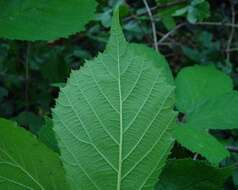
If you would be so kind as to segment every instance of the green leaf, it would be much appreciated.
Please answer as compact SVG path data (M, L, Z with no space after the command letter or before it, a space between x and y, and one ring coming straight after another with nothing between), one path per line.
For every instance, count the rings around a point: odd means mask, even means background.
M189 8L188 10L187 19L190 23L196 23L198 21L203 21L203 20L208 18L210 15L210 4L206 1L200 1L200 2L192 4Z
M194 128L205 129L237 129L238 127L238 93L237 91L233 91L231 92L226 94L218 97L207 99L204 103L199 105L193 112L189 113L186 117L186 121L190 126Z
M219 190L224 189L224 183L227 178L231 176L233 171L233 167L219 168L215 168L211 166L205 161L195 161L188 159L182 159L180 160L173 160L169 161L162 173L160 177L160 180L156 189L157 190Z
M0 119L0 184L0 189L15 190L31 189L38 190L65 190L69 189L66 183L64 176L64 172L60 161L57 154L51 151L45 146L37 141L37 139L28 132L26 132L23 128L17 127L16 123L4 119Z
M173 111L174 101L174 87L167 82L165 70L161 67L155 66L154 61L149 59L145 52L138 53L134 45L128 44L123 35L119 21L119 16L118 11L114 15L110 39L105 51L92 61L87 61L84 66L78 71L72 71L71 75L67 83L65 88L61 89L60 95L53 113L54 129L59 140L59 144L61 155L66 172L71 184L72 189L81 189L94 190L98 189L109 190L126 190L131 189L135 190L139 189L148 190L153 188L170 151L173 141L171 134L171 130L175 125L175 118L177 114Z
M232 91L233 85L231 78L226 75L222 72L216 69L213 65L209 65L203 66L196 65L191 67L187 67L181 70L176 78L176 106L179 111L184 113L188 113L194 110L200 104L201 104L209 98L213 98L226 93Z
M142 55L151 61L154 65L156 67L160 69L163 69L165 76L166 74L165 78L169 84L174 85L174 79L170 68L167 61L163 55L161 53L157 52L153 49L141 44L137 44L133 43L129 45L133 49L134 49L135 54Z
M44 119L39 116L31 112L21 112L20 114L13 118L13 120L17 121L18 124L25 127L28 127L32 133L37 134L37 133L40 129L42 127Z
M11 0L2 0L0 3L0 37L12 39L25 40L35 41L36 40L54 40L61 37L66 37L70 35L83 30L85 24L93 18L96 7L96 0L70 0L66 1L62 0L53 0L49 1L41 0L34 1L30 0L23 0L19 1Z
M168 16L164 18L163 17L162 21L168 31L172 30L176 25L175 19L171 16Z
M158 11L158 15L160 18L162 22L165 26L167 30L171 30L176 26L176 22L174 18L173 17L173 16L177 10L179 10L185 7L186 6L186 2L183 3L166 8L161 9ZM172 3L174 1L172 0L165 0L167 1L161 0L157 0L157 3L160 5L166 4L165 5L168 3Z
M53 129L53 122L50 118L46 117L45 119L45 123L43 127L42 127L38 133L38 137L40 141L44 143L50 148L56 152L60 152L59 151L57 143Z
M173 134L176 140L183 146L195 153L198 153L205 157L212 163L216 165L231 154L225 149L223 145L219 143L216 139L207 132L203 130L194 128L187 124L183 124L178 126L173 130Z

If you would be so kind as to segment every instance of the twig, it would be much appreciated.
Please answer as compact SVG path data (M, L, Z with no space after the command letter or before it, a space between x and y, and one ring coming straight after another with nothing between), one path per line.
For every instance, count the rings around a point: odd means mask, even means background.
M234 35L235 29L234 27L231 27L231 31L228 39L226 50L226 55L228 63L230 63L230 51L227 51L230 49ZM235 17L236 16L235 14L235 10L233 2L230 0L231 9L232 15L232 23L234 26L236 21Z
M226 149L230 151L231 152L238 153L238 147L230 146L226 146Z
M191 25L199 25L214 26L218 26L222 27L223 26L227 27L238 28L238 25L236 24L229 23L215 22L198 22L194 24Z
M174 35L175 32L178 32L176 31L187 24L188 23L182 23L178 25L170 31L163 36L157 43L157 45L159 45L163 43L166 39L173 35Z
M172 7L177 5L182 4L187 2L187 0L177 0L170 2L161 4L154 7L152 7L150 8L151 12L157 11L158 10ZM140 17L138 16L142 16L146 14L147 14L147 10L145 11L144 11L136 15L136 16ZM123 20L126 21L127 21L135 17L134 15L127 17Z
M229 52L234 52L238 51L238 47L233 47L235 48L230 48L224 51Z
M29 84L30 76L29 65L29 61L30 51L31 45L28 41L27 46L25 58L25 106L27 111L29 108Z
M193 158L193 160L197 160L199 154L197 153L196 153Z
M156 27L155 21L153 17L152 13L149 6L147 2L147 0L143 0L143 2L147 10L151 23L153 35L154 45L155 50L158 52L157 40L157 36Z
M194 24L190 23L183 23L179 24L173 29L167 33L158 41L157 45L159 45L164 42L168 38L173 35L181 28L184 26L189 25L200 26L198 25L211 26L216 26L223 27L221 26L231 27L234 31L237 27L238 30L238 25L234 23L229 23L213 22L199 22Z

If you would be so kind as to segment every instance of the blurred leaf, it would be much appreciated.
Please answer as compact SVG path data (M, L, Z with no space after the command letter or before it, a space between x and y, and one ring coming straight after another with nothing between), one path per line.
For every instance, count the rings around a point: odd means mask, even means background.
M49 81L50 83L54 83L65 82L65 80L69 74L70 70L69 65L65 62L63 58L57 55L52 55L52 56L48 62L41 64L40 69L41 72L43 77Z
M174 18L173 17L173 16L177 10L179 10L185 7L183 6L186 6L186 3L184 3L180 5L175 5L171 7L165 8L162 9L157 12L159 13L157 13L160 18L162 22L165 26L168 29L166 30L171 30L176 26L176 22ZM173 2L173 0L157 0L158 4L158 5L162 5L164 4Z
M5 88L1 87L0 88L0 101L9 94L8 93L8 92Z
M195 161L188 159L182 159L180 160L170 160L167 164L160 177L160 179L156 190L219 190L224 189L224 184L228 177L230 177L233 171L234 167L219 168L215 168L211 166L205 161Z
M208 18L210 15L210 5L207 1L203 0L191 0L190 4L185 7L182 8L175 11L176 12L172 15L175 16L186 16L187 20L191 23L195 23L203 20Z
M30 131L34 133L34 134L38 134L37 133L42 126L43 124L43 119L39 116L31 112L21 112L19 115L13 118L12 119L16 121L19 125L27 127L29 127Z
M194 4L192 3L190 7L189 5L188 11L187 18L190 23L195 23L199 21L203 21L203 20L208 18L210 15L210 6L208 2L206 1L201 1L198 3L194 3ZM194 2L193 0L192 2Z

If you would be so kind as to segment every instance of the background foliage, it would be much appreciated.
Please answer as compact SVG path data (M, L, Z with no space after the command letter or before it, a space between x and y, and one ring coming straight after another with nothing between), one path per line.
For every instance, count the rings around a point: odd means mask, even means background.
M113 10L117 5L121 5L120 10L123 28L128 41L142 43L152 47L158 47L159 51L166 56L175 77L184 66L192 66L196 64L203 65L213 64L217 68L231 77L234 84L234 88L238 90L238 58L237 53L238 49L237 28L236 22L238 1L234 0L177 0L173 1L169 0L146 1L120 0L98 0L98 4L96 14L96 18L87 24L84 31L70 36L69 38L64 38L52 41L42 42L40 41L34 42L0 39L0 117L6 118L14 120L34 134L36 134L42 142L46 142L56 153L58 149L52 133L46 132L52 127L51 120L51 107L55 105L54 99L58 96L59 87L63 86L69 76L70 69L79 69L83 65L85 58L89 60L104 49L109 36L109 31ZM222 163L223 167L232 164L237 163L238 159L237 149L233 148L238 146L238 130L224 130L222 131L212 130L212 132L219 140L223 144L232 150L231 157ZM170 157L182 158L189 157L194 158L194 153L188 151L179 145L176 145ZM226 185L227 189L238 189L238 169L229 180ZM146 9L144 1L150 8L153 18L148 15L148 6ZM153 25L156 25L156 36L153 35L154 29ZM52 138L46 137L51 134ZM50 138L52 141L48 142Z

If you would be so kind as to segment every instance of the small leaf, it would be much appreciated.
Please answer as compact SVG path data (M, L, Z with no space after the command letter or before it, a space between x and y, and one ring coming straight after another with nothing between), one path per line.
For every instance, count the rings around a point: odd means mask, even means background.
M69 188L65 181L63 168L57 154L53 152L45 146L37 141L37 139L28 132L23 129L24 128L17 127L16 123L4 119L0 119L0 182L0 189L15 190L31 189L38 190L68 190Z
M176 140L183 146L195 153L198 153L205 157L212 163L216 165L217 165L224 159L230 155L228 151L225 149L223 145L219 143L216 139L207 132L203 130L194 128L186 124L183 124L178 126L173 130L173 134Z
M195 161L188 159L182 159L180 160L170 160L167 164L160 177L160 179L156 190L219 190L224 189L224 184L227 178L231 176L234 169L233 167L219 168L215 168L211 166L205 161Z
M181 70L176 78L176 106L179 111L184 113L188 113L194 110L200 104L201 104L209 98L213 98L227 93L227 92L231 92L233 88L233 84L231 78L226 75L222 72L218 70L212 65L200 66L196 65L191 67L187 67Z
M4 0L0 2L0 37L12 39L25 40L35 41L36 40L54 40L61 37L66 37L70 35L83 30L84 29L84 25L94 17L94 13L96 8L96 4L95 0L70 0L66 1L62 0L53 0L49 1L41 0L34 1L24 0L19 1L11 0Z
M95 190L99 189L108 190L145 190L153 189L160 173L170 152L173 141L171 134L171 130L175 125L175 118L177 114L172 110L175 103L174 88L168 81L168 75L163 64L159 58L157 63L147 55L147 51L141 51L146 48L138 49L139 45L132 45L126 42L119 21L119 13L116 11L113 21L110 40L105 51L92 61L87 61L84 66L78 71L73 71L65 87L61 91L55 108L53 111L54 129L57 135L59 145L62 159L68 178L70 181L72 189L79 189Z

